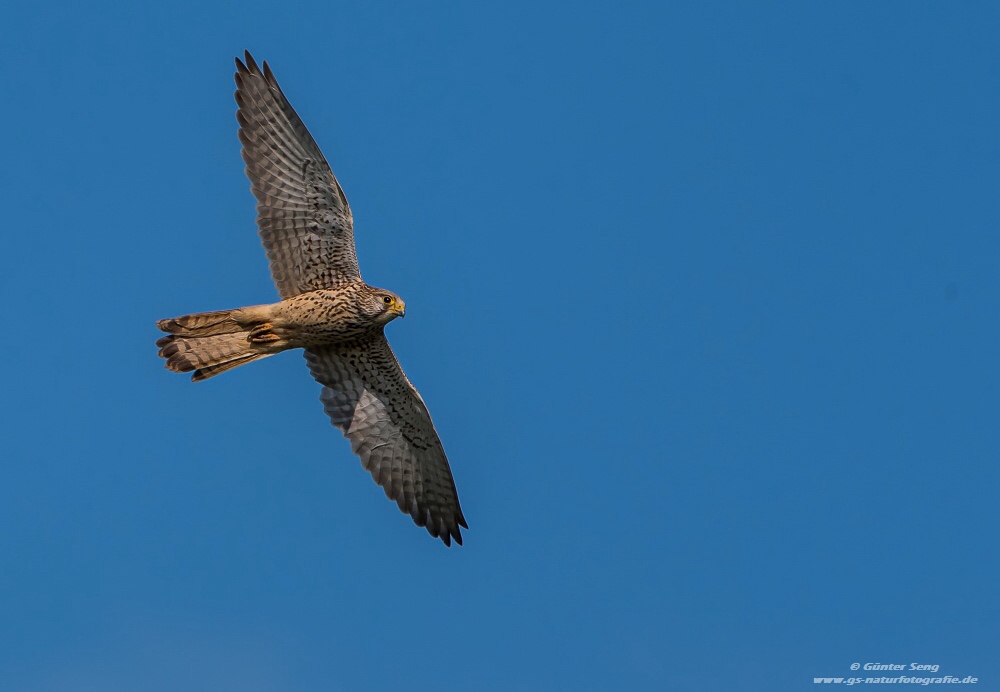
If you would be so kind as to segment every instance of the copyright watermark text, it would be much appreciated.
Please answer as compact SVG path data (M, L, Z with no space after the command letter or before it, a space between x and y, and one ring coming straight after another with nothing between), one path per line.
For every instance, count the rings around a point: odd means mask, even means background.
M913 684L920 685L943 684L977 684L980 680L974 676L935 675L941 670L939 664L913 663L854 662L850 666L851 671L864 671L868 675L848 677L813 677L814 684L843 684L847 685L870 684ZM897 675L885 675L884 672L893 672ZM871 675L877 672L881 675Z

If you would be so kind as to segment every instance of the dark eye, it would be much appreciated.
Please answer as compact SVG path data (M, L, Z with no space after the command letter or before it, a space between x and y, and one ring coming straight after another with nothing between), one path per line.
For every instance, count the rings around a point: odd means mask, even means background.
M383 302L388 305L388 304L392 304L393 300L390 296L384 296L383 298Z

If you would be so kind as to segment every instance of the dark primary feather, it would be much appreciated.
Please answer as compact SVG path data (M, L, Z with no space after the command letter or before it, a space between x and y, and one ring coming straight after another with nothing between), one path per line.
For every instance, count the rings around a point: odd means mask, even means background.
M355 252L352 215L344 193L311 135L282 92L265 61L263 72L247 51L244 62L236 59L236 99L238 106L239 138L243 146L242 154L257 203L259 232L270 264L272 276L282 300L312 290L331 288L361 279Z
M402 371L383 334L364 341L306 349L306 358L312 374L324 387L321 398L331 420L351 442L352 448L388 496L418 524L450 546L452 537L461 546L462 540L460 527L469 528L460 508L457 492L444 450L422 399Z

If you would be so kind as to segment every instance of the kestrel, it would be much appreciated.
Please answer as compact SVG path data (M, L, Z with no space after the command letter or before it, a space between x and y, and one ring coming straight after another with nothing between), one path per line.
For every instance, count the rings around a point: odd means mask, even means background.
M244 62L236 58L236 99L242 155L257 204L257 225L281 302L159 320L157 327L168 334L156 343L169 371L193 372L192 381L201 381L241 365L293 348L303 348L310 372L323 387L320 399L332 422L350 441L352 450L389 497L420 526L450 547L452 539L462 544L461 526L467 528L447 458L422 398L404 374L385 337L384 326L406 312L403 300L392 292L367 285L360 276L353 237L353 217L344 193L318 146L282 92L266 61L261 69L247 51Z

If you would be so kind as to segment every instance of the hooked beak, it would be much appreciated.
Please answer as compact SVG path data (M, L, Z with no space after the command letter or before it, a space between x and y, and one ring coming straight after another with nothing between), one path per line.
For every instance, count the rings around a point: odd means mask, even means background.
M392 312L396 315L400 317L405 317L405 304L401 301L396 301L392 308Z

